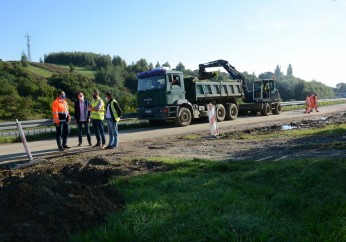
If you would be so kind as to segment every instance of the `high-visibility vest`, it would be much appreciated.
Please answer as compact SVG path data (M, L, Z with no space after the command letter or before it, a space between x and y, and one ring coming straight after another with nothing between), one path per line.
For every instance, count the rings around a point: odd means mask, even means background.
M63 99L56 98L56 99L52 104L53 122L53 123L58 124L61 122L66 122L69 118L70 120L70 115L68 109L68 103Z
M102 108L101 106L100 110L96 111L91 111L91 119L100 120L104 120L105 108L105 106L103 100L100 98L99 98L96 100L93 99L91 103L92 108L94 108L100 105L100 101L102 104Z
M310 102L311 106L314 106L315 105L315 101L314 96L310 96L309 99L310 97Z
M118 113L114 107L114 103L116 103L118 102L114 99L112 99L109 105L110 105L111 111L111 113L116 121L117 122L121 121L120 120L120 118L118 114Z

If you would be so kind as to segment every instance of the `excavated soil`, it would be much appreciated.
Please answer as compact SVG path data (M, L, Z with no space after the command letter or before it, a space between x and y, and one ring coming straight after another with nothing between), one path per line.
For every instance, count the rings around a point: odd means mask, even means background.
M156 172L164 172L170 169L165 163L157 161L161 157L193 158L210 159L218 161L234 161L253 160L258 162L287 160L308 157L346 157L346 137L343 133L335 134L321 131L318 135L296 138L285 135L285 129L301 129L313 127L317 129L331 123L337 128L339 124L346 123L346 113L337 115L317 120L303 120L299 122L258 127L250 129L225 132L218 137L209 136L204 133L197 133L180 136L125 143L120 143L120 147L115 150L104 150L88 152L54 158L31 167L13 170L0 169L0 241L65 241L72 234L103 223L109 215L115 213L123 208L124 202L116 187L108 182L113 178L124 176L133 176ZM249 139L247 135L255 135ZM153 162L152 157L157 158Z

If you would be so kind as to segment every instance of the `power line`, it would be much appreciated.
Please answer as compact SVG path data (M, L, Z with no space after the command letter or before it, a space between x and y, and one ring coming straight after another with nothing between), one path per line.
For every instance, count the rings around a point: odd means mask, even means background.
M31 35L30 37L27 31L27 34L25 36L27 40L27 47L28 61L31 61L31 54L30 45L30 41Z

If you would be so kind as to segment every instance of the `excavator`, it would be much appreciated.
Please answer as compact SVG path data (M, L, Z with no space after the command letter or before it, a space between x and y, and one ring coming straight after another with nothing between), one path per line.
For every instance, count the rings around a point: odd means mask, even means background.
M275 79L263 79L257 80L253 82L252 90L249 91L247 85L246 80L244 75L238 71L231 65L225 60L220 59L220 60L213 61L203 64L199 64L199 75L198 79L201 80L209 79L215 77L215 72L207 72L206 68L218 67L222 67L225 69L232 79L240 83L242 88L243 98L243 104L239 104L239 109L238 107L240 113L246 113L249 111L254 114L259 112L264 116L268 116L271 110L273 114L279 114L281 111L280 100L280 96Z

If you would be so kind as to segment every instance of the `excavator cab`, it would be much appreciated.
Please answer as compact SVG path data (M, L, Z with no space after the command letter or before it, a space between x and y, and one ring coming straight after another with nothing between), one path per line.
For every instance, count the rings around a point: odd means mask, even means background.
M254 81L253 86L253 101L258 102L275 101L279 101L280 97L277 87L277 82L273 79L261 79L263 80Z

